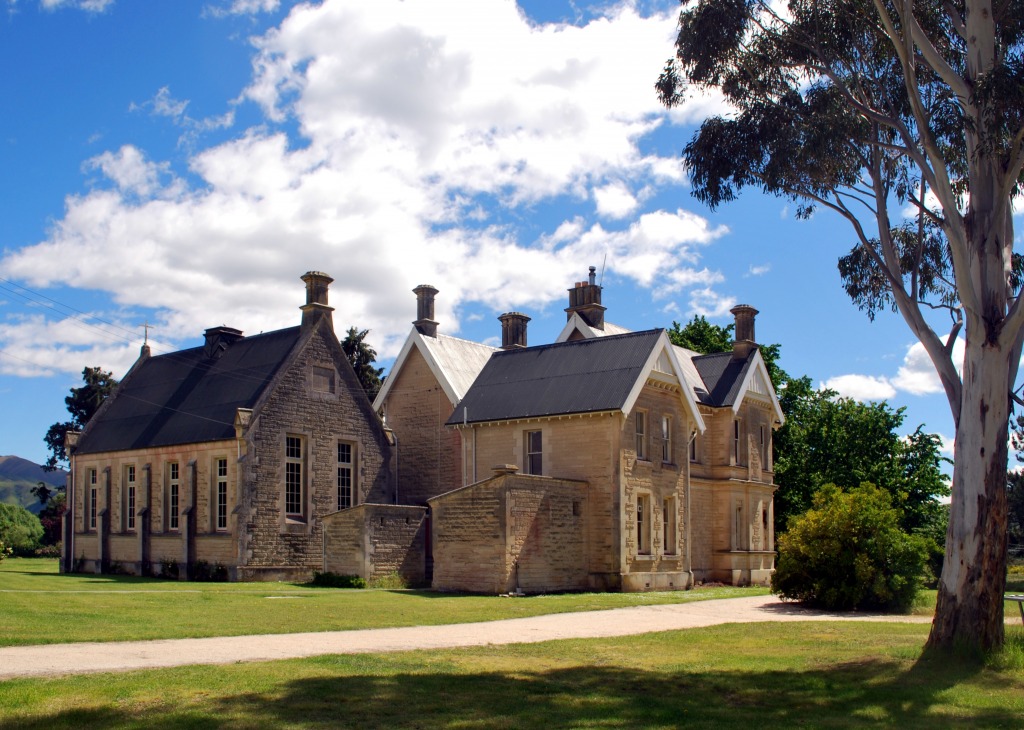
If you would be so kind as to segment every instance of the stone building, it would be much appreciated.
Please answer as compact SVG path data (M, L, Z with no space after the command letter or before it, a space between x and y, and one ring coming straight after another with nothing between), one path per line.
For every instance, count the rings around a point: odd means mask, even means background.
M772 433L784 419L754 336L754 308L742 305L733 309L737 326L733 352L703 355L671 345L664 329L633 333L607 322L593 266L589 278L570 289L566 325L553 345L526 346L527 316L513 312L502 315L502 350L478 355L463 371L464 394L434 408L428 408L445 378L439 367L423 365L408 353L430 349L437 324L423 337L423 289L428 289L430 312L435 289L419 286L420 317L390 375L396 391L375 401L395 430L401 460L409 464L402 443L448 444L449 454L430 463L448 463L448 470L434 470L416 496L430 504L430 571L434 588L491 592L584 589L639 590L683 588L704 580L739 584L767 582L774 567ZM437 414L451 404L446 433L438 429Z
M358 381L334 331L328 292L331 277L312 271L302 277L307 289L300 326L246 337L239 330L219 326L206 331L204 346L153 357L148 347L80 435L71 434L72 473L69 482L69 511L65 524L64 570L106 570L116 567L139 575L177 569L184 578L202 564L223 566L231 579L253 580L307 577L323 565L324 517L354 505L394 503L395 486L391 446L385 430Z

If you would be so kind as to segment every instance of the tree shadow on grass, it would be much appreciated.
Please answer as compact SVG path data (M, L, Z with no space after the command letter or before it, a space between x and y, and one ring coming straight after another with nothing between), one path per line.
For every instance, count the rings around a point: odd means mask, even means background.
M389 660L369 671L352 657L323 657L313 660L323 675L284 682L265 693L247 693L198 699L180 707L120 708L114 704L94 710L72 710L1 727L42 728L141 727L164 729L188 727L432 728L707 727L737 726L745 729L800 726L817 727L1019 727L1020 715L1011 709L959 707L949 714L942 693L975 677L978 665L919 661L909 668L895 661L873 660L802 671L642 671L605 665L500 673L464 673L441 661L434 671L395 673L386 671ZM1004 689L985 679L987 690ZM1010 683L993 674L1000 686Z

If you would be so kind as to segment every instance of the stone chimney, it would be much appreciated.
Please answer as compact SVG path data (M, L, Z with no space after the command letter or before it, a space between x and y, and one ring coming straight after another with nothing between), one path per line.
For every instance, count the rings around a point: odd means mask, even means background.
M310 327L318 322L321 318L326 318L333 331L332 307L328 306L328 292L330 284L335 280L323 272L309 271L300 278L306 285L306 303L301 307L302 315L301 325L303 329Z
M224 326L220 326L207 329L204 333L205 338L204 351L204 357L218 359L230 345L243 337L243 332L236 329Z
M502 349L507 350L527 347L527 324L531 318L520 312L508 312L498 317L502 324Z
M569 290L569 307L565 310L567 314L567 320L571 319L574 313L579 314L589 326L604 330L604 313L606 308L601 305L601 297L602 287L596 284L596 266L589 266L589 281L575 283L575 287Z
M745 359L757 346L755 334L755 318L759 311L748 305L742 304L734 307L730 311L735 317L733 352L735 359Z
M413 323L418 332L425 336L436 338L438 324L434 317L434 298L438 291L435 287L425 284L416 287L413 291L417 296L417 318Z

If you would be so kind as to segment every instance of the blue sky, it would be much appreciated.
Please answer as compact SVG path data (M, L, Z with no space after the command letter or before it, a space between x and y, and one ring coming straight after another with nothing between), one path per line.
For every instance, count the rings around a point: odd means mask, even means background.
M480 341L499 338L498 314L514 309L530 314L529 343L551 342L565 321L566 290L593 265L602 267L607 320L634 329L667 326L700 312L725 325L736 302L756 306L758 340L782 345L782 366L849 395L907 407L907 431L920 424L948 438L954 434L949 411L927 359L896 314L870 322L845 298L835 264L853 240L844 223L825 213L796 222L791 202L750 193L713 213L690 196L678 153L705 116L726 110L714 95L696 98L671 113L659 107L652 86L671 49L677 3L661 2L374 0L339 0L313 4L270 0L0 0L0 59L9 72L0 77L0 201L0 452L43 461L45 428L66 416L63 399L85 366L100 365L121 377L137 356L146 322L156 354L197 345L205 328L225 324L253 333L299 323L303 272L314 269L331 273L336 325L371 328L370 340L388 366L415 317L414 285L435 284L440 331Z

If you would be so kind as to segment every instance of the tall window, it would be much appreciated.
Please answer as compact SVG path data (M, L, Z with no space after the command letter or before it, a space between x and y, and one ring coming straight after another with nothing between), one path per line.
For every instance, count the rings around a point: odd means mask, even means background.
M740 458L740 424L739 420L734 420L733 449L733 460L735 465L739 465L741 463Z
M673 463L672 452L672 417L667 415L662 417L662 461L665 463Z
M689 460L692 462L698 462L698 448L697 441L699 436L695 430L689 441Z
M337 471L337 506L339 510L353 507L353 448L351 443L338 442Z
M647 415L645 411L637 411L635 415L636 454L638 459L647 459L646 438L646 427Z
M304 439L300 436L286 436L285 455L285 501L286 515L292 517L303 517L304 469Z
M179 530L179 510L180 480L179 464L176 462L171 462L168 466L168 513L167 526L168 530Z
M760 429L760 446L762 467L768 470L769 466L768 454L769 450L769 439L767 430L765 426L761 424Z
M636 523L637 529L638 549L638 553L642 555L649 555L651 552L651 531L650 508L650 496L645 494L637 496L637 518Z
M663 553L667 555L671 555L676 553L676 521L675 498L666 498L663 504Z
M89 469L88 471L89 493L88 491L89 499L88 514L89 516L88 529L93 530L97 529L97 506L98 484L97 469Z
M542 455L542 432L538 430L536 431L527 431L525 434L525 470L527 474L536 475L542 475L543 462Z
M228 468L227 459L221 458L216 460L216 521L215 526L217 531L223 531L227 529L227 494L228 482L227 478L228 472Z
M124 467L124 481L125 497L124 501L125 515L125 530L132 531L136 529L136 469L134 465L129 465Z

